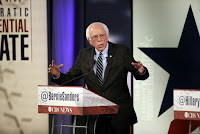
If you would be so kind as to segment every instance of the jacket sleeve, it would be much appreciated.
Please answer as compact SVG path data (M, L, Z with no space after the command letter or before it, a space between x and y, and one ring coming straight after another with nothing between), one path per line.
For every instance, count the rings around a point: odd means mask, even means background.
M52 82L53 82L59 85L63 85L68 86L74 85L74 83L78 81L80 78L78 77L82 75L81 67L80 69L81 63L81 51L80 51L77 58L75 62L68 72L65 74L61 72L60 73L60 77L58 79L54 79L52 76L52 80L51 78Z
M131 64L132 62L137 63L134 59L128 47L125 47L124 49L123 56L125 68L134 76L136 80L144 80L148 78L149 77L149 73L147 68L144 66L144 71L145 72L141 73Z

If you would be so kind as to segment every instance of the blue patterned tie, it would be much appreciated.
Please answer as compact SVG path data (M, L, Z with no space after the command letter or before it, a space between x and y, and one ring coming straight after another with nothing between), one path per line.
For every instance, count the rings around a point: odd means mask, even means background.
M103 71L103 64L102 55L104 55L100 52L99 56L97 60L97 66L96 71L96 75L98 78L99 82L102 87L103 84L103 77L102 79Z

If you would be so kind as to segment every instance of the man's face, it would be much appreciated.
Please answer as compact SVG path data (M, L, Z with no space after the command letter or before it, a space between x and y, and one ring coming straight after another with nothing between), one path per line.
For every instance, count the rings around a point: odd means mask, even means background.
M94 46L98 51L102 51L106 48L108 41L108 36L110 35L106 35L106 32L102 26L98 24L95 24L91 26L89 30L90 35L90 39L88 39L88 40L92 46Z

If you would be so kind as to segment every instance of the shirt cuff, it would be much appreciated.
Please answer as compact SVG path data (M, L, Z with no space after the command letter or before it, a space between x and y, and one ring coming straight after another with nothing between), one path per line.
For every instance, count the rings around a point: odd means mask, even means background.
M53 79L59 79L60 77L60 73L59 71L59 76L57 77L54 76L56 75L53 75Z
M143 73L140 73L138 70L139 74L140 75L144 75L146 72L146 70L145 67Z

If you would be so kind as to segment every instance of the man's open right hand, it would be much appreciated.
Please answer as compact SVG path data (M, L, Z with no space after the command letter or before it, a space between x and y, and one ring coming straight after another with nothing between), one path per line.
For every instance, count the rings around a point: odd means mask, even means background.
M52 59L52 64L49 65L48 72L55 76L56 78L59 77L60 73L60 70L62 66L63 68L63 64L58 65L60 66L55 65L55 61L53 60Z

